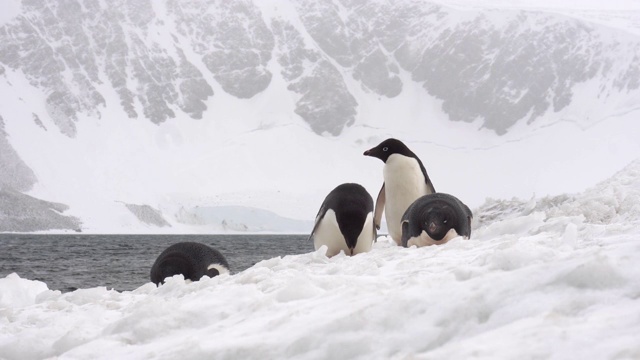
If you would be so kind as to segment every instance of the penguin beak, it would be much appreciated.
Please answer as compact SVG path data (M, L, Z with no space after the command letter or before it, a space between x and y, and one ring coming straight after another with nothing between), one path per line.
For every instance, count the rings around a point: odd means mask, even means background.
M371 153L372 149L368 149L370 150L367 150L362 154L366 156L371 156Z
M429 231L433 233L434 232L436 231L437 227L435 223L436 222L431 222L428 227Z

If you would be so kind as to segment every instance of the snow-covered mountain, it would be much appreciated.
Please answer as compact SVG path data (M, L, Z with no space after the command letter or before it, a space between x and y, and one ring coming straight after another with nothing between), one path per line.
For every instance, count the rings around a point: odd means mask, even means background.
M403 139L420 154L438 190L454 193L475 207L487 197L542 195L583 189L607 177L640 155L638 114L640 106L640 12L600 9L515 6L506 7L498 1L480 8L461 1L192 1L6 0L0 25L0 231L30 231L60 229L124 232L141 231L220 231L229 221L248 231L280 231L284 229L250 225L253 214L264 210L276 212L273 223L290 224L288 218L309 221L326 193L342 181L361 182L374 195L381 184L380 165L360 156L365 149L390 136ZM247 224L227 219L210 223L197 216L202 208L224 209L235 208L233 217L246 218Z

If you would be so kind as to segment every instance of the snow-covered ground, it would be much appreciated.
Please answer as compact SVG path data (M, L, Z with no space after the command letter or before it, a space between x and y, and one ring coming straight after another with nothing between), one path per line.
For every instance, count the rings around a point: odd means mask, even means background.
M606 181L581 193L526 200L490 200L476 212L471 240L456 239L442 246L403 249L381 238L370 253L349 257L326 258L322 249L314 253L267 259L242 272L187 284L178 275L159 288L148 282L134 291L121 293L103 288L80 289L66 294L48 290L46 284L10 275L0 280L0 359L151 359L236 359L240 358L369 359L640 359L640 161L634 162Z

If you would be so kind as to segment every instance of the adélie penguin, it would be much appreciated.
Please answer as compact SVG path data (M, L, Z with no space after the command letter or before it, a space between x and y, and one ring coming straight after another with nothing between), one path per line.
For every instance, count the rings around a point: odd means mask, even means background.
M373 222L373 200L370 194L361 185L353 183L346 183L338 186L327 195L320 208L315 220L315 224L310 236L317 251L323 244L327 246L327 256L331 257L343 251L347 255L355 255L359 253L368 252L371 248L377 232Z
M158 257L151 268L150 275L151 281L157 285L164 283L165 278L180 274L184 276L185 280L192 281L198 281L205 275L211 277L230 272L228 263L222 254L218 251L204 244L193 242L180 242L167 247Z
M416 154L411 151L402 141L392 138L388 138L375 147L364 152L364 155L379 158L384 162L383 173L384 181L376 201L374 217L375 225L379 230L383 211L384 211L389 234L396 244L401 245L401 238L402 234L401 223L402 216L408 207L419 197L436 192L423 164Z
M471 227L472 213L468 206L463 203L457 198L451 195L443 193L436 193L423 196L416 200L405 212L402 219L402 245L408 247L415 245L419 247L437 244L443 244L455 237L461 236L467 239L471 236Z

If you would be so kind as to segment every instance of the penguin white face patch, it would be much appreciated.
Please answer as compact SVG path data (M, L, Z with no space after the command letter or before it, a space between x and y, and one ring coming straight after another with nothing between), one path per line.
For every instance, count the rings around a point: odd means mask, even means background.
M226 274L230 273L229 269L222 265L217 263L213 263L215 264L210 264L207 268L207 270L214 269L216 269L219 273L220 274Z
M423 230L419 236L410 238L407 242L407 247L410 247L414 245L418 247L428 246L433 245L439 245L447 243L450 240L454 238L459 236L456 231L452 227L447 233L442 240L438 241L434 240Z

